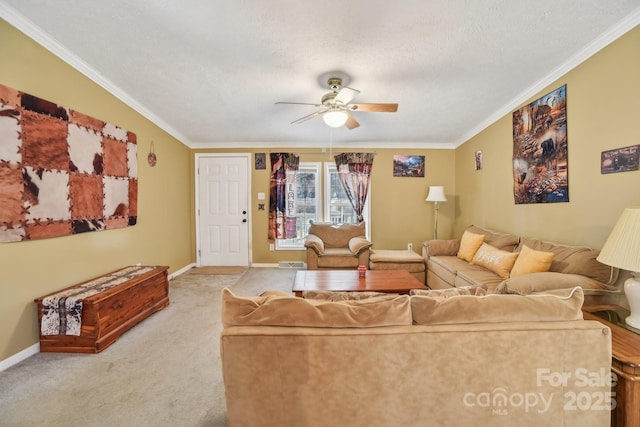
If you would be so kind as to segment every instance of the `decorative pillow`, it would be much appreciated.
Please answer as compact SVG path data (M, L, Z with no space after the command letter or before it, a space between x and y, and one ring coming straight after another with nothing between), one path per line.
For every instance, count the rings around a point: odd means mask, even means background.
M454 256L458 253L460 248L461 240L431 240L424 243L424 247L428 256Z
M554 294L512 295L500 295L492 294L478 297L463 295L447 298L436 298L416 295L411 297L411 304L414 323L420 325L519 322L562 321L579 320L583 319L581 308L584 300L583 290L579 287L566 289L564 293L559 290Z
M521 248L520 254L514 264L510 275L513 277L525 274L540 272L548 272L555 254L552 252L547 252L534 250L525 245Z
M500 232L480 227L471 224L466 230L476 234L480 234L484 235L484 242L499 249L504 250L512 253L520 241L519 236Z
M612 290L614 287L585 276L574 274L551 272L538 272L509 278L498 285L495 291L496 294L513 294L524 295L556 289L563 289L572 288L578 286L585 290Z
M328 301L335 301L358 300L375 297L382 297L397 296L397 294L369 291L348 292L336 291L303 291L303 298Z
M463 287L454 287L446 289L414 289L410 290L410 295L415 295L435 297L445 298L453 296L461 295L465 295L482 296L486 295L486 289L480 286L467 286Z
M479 234L475 234L465 230L461 239L460 248L458 251L457 256L462 259L468 262L471 262L475 254L482 244L484 239L484 235Z
M300 298L291 296L271 295L252 297L240 297L233 294L228 288L224 288L221 293L222 311L222 321L224 327L237 326L282 326L352 328L406 325L412 325L410 297L407 295L378 297L352 301L339 301L335 302Z
M508 278L512 268L518 257L518 252L509 252L498 249L486 243L482 243L482 244L475 254L471 262L471 264L479 265L492 271L502 278Z
M362 250L369 248L372 246L372 242L363 237L355 237L349 240L349 248L351 252L355 255L359 254Z

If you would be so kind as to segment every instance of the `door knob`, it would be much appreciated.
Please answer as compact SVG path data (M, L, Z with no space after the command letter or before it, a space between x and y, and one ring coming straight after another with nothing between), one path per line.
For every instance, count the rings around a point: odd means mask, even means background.
M245 219L242 220L243 223L246 223L247 221L246 217Z

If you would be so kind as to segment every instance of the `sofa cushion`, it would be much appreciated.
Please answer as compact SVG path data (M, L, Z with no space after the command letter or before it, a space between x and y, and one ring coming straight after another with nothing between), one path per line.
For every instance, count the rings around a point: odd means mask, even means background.
M552 272L538 272L509 278L500 283L494 293L524 295L556 289L571 288L578 286L584 290L605 291L610 291L615 290L614 286L608 285L583 275Z
M382 297L397 296L397 294L393 294L373 291L359 291L355 292L341 291L302 291L303 298L328 301L335 301L358 300L377 297Z
M475 254L471 262L471 263L488 269L492 271L502 278L507 278L509 275L518 255L518 252L509 252L498 249L486 243L482 243L482 244Z
M452 256L438 256L430 257L427 262L427 269L448 283L453 284L459 269L470 264L454 255Z
M483 243L484 235L480 234L476 234L468 231L465 231L462 236L459 250L457 254L457 257L470 263L475 254L482 244Z
M324 252L317 257L317 266L323 268L357 268L359 264L359 258L355 255L347 248L325 248Z
M334 225L330 223L319 223L310 221L310 227L308 233L318 237L323 241L326 248L335 248L342 247L347 248L350 240L354 237L366 237L366 232L365 223L363 222L356 224L348 224Z
M524 244L520 250L520 254L516 260L510 275L513 277L525 274L540 272L548 272L555 254L553 252L537 251L532 249L525 245Z
M237 326L286 326L352 328L406 325L412 325L410 299L409 295L395 296L386 296L357 300L336 302L298 298L292 296L270 295L251 297L241 297L235 295L226 287L221 293L222 307L222 320L224 327Z
M479 286L487 288L492 293L497 286L505 280L492 271L476 265L468 264L459 270L452 283L456 287Z
M499 249L511 252L516 248L519 242L519 236L511 234L503 233L479 227L471 224L467 229L469 231L476 234L480 234L484 235L484 242L485 242Z
M466 286L466 287L443 289L414 289L410 290L410 295L416 295L445 298L458 295L470 295L479 296L486 295L486 291L485 288L478 286Z
M598 250L591 249L587 247L565 245L557 243L534 239L526 238L522 238L521 244L535 250L550 252L554 252L554 257L549 271L554 272L572 274L578 274L589 277L605 284L611 285L616 282L618 270L601 263L596 259L599 254Z
M411 302L414 324L423 325L518 322L560 321L579 320L583 318L581 309L584 299L583 291L579 286L556 294L506 295L493 294L484 296L459 295L448 298L437 298L425 296L411 296Z

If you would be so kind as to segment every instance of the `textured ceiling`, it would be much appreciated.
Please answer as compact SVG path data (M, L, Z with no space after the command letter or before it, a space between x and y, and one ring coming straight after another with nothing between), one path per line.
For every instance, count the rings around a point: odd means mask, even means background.
M76 0L0 0L0 16L57 54L189 146L316 146L327 143L377 146L456 147L610 42L640 23L640 0L480 0L410 0L393 2L376 0L333 1L255 0L216 1L208 0L120 0L98 1ZM343 127L331 131L320 118L293 125L289 123L314 111L312 106L274 105L275 101L318 102L327 91L326 80L333 70L348 75L347 85L361 91L354 102L399 103L398 113L353 113L362 126L351 131Z

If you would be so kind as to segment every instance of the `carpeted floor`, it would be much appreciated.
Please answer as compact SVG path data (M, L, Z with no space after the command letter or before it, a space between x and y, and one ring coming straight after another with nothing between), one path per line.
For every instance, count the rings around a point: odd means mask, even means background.
M250 268L236 274L224 273L209 275L191 270L170 282L170 306L151 316L120 337L111 347L97 354L40 353L0 373L0 425L4 427L17 427L50 425L79 426L161 426L226 426L225 405L219 354L220 312L220 290L228 286L234 293L245 296L256 295L267 289L275 289L290 292L296 269Z

